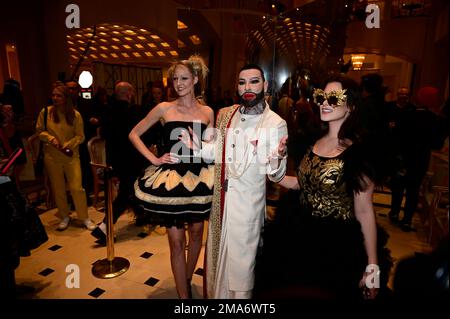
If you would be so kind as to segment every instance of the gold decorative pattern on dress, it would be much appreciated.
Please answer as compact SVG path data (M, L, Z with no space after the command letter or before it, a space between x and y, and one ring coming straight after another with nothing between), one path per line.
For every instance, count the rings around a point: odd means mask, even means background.
M328 185L335 184L339 182L341 177L342 177L343 167L343 161L341 160L334 159L330 159L321 163L319 172L320 176L318 178L323 181L322 182L323 184Z
M308 156L309 155L305 156L303 160L302 160L298 169L298 176L300 176L299 172L300 173L301 172L306 175L309 175L311 172L311 166L310 160Z
M141 200L149 203L165 205L175 205L198 204L206 204L212 202L212 195L200 196L176 197L165 197L155 196L144 192L140 189L137 181L136 180L134 190L135 188L135 194L137 198Z
M181 176L174 170L170 170L165 181L165 189L168 191L170 191L178 185L182 180ZM159 185L154 185L153 189L159 187Z
M344 170L344 163L342 159L336 158L329 158L331 159L322 158L309 151L302 161L298 169L299 182L303 190L299 198L303 206L311 208L311 215L318 217L330 217L345 220L354 218L353 198L351 194L348 194L343 178Z
M153 184L153 187L154 189L159 187L161 184L166 182L167 181L167 177L170 171L171 170L166 170L164 171L163 171L155 173L155 174L159 174L158 175L155 180ZM150 183L148 186L146 182L145 186L148 187L152 186L151 185Z
M202 168L199 175L200 179L200 182L202 182L207 185L208 189L212 189L214 185L214 165L210 165L206 168Z
M144 176L140 179L145 180L146 180L145 186L148 187L153 184L154 181L159 174L158 170L161 171L162 169L161 167L152 165L145 170Z
M141 179L145 180L145 187L151 187L155 189L159 188L163 183L167 191L170 191L176 187L181 183L188 190L192 192L198 185L198 184L202 182L210 189L212 189L214 185L214 165L208 165L208 167L202 167L198 176L193 173L189 171L182 177L174 170L168 169L163 171L161 168L155 170L155 166L152 166L146 169L144 177Z
M200 180L199 176L194 175L192 172L188 171L181 179L181 183L183 184L185 188L191 192L196 188L200 181Z

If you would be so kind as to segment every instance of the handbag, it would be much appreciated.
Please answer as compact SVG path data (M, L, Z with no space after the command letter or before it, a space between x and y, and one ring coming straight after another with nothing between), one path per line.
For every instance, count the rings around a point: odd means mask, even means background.
M35 165L35 174L40 175L38 176L43 175L44 169L44 152L43 148L44 144L43 141L40 141L38 154ZM47 123L48 111L48 107L46 106L44 110L44 131L48 130L47 129Z

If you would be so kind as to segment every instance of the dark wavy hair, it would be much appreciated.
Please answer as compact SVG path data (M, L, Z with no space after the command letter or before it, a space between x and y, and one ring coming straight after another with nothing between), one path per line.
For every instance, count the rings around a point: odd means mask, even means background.
M325 88L326 84L333 82L337 82L342 85L342 89L346 90L345 94L347 98L347 105L350 110L350 114L342 125L338 133L339 142L343 147L347 147L346 139L351 140L353 143L362 141L364 133L363 129L360 124L359 116L362 100L360 85L355 81L349 78L341 76L335 76L327 79L321 87ZM322 125L318 139L327 134L329 128L328 123L324 122Z
M342 84L342 89L346 90L345 94L347 98L347 105L350 109L350 113L343 123L338 133L339 145L345 149L351 145L345 141L350 140L354 145L344 155L344 160L346 164L345 174L346 186L348 191L357 193L366 189L369 186L367 178L377 185L381 185L383 175L380 167L377 167L377 155L374 151L374 148L367 142L365 129L360 125L360 115L362 102L361 86L355 81L346 77L339 76L327 79L324 83L323 88L327 83L336 82ZM329 128L328 123L323 123L319 138L323 136L327 133Z

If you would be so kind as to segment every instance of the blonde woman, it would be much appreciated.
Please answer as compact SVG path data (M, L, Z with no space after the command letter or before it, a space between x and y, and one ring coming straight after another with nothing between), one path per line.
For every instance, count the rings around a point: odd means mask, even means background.
M56 204L62 219L57 228L60 231L65 230L69 225L70 219L69 215L70 211L66 194L66 178L76 209L78 218L82 220L87 229L91 230L95 229L95 225L88 216L88 211L85 191L82 187L82 181L79 154L79 145L84 141L83 122L80 113L75 110L66 86L59 85L54 88L52 92L52 99L53 105L47 107L40 112L36 126L36 131L40 133L39 137L44 143L44 162L51 184L52 189L54 193Z
M214 115L213 110L208 106L201 104L196 98L194 89L196 85L201 85L206 77L207 69L202 59L197 56L193 56L188 59L174 63L169 70L169 77L178 96L175 100L161 103L154 107L143 120L134 127L129 136L132 143L142 155L148 159L151 164L146 170L143 176L139 177L135 184L135 194L144 212L145 218L149 224L165 226L167 230L171 254L171 265L179 298L191 298L191 279L201 250L203 230L203 221L208 217L211 207L213 180L213 165L209 165L198 158L193 157L192 152L186 148L178 139L182 131L187 132L191 127L200 137L207 127L213 127ZM149 129L158 122L162 122L163 128L164 154L159 158L154 155L142 141L141 136ZM185 255L185 224L188 225L189 239L187 259Z

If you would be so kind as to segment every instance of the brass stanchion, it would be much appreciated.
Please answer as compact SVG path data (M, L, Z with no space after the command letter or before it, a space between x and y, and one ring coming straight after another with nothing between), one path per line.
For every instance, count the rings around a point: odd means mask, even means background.
M98 260L93 264L92 273L95 277L106 279L113 278L119 276L127 271L130 265L129 261L127 259L120 257L114 257L114 238L112 205L113 193L113 187L111 179L111 167L105 166L104 171L106 189L105 190L105 196L107 220L107 259Z

